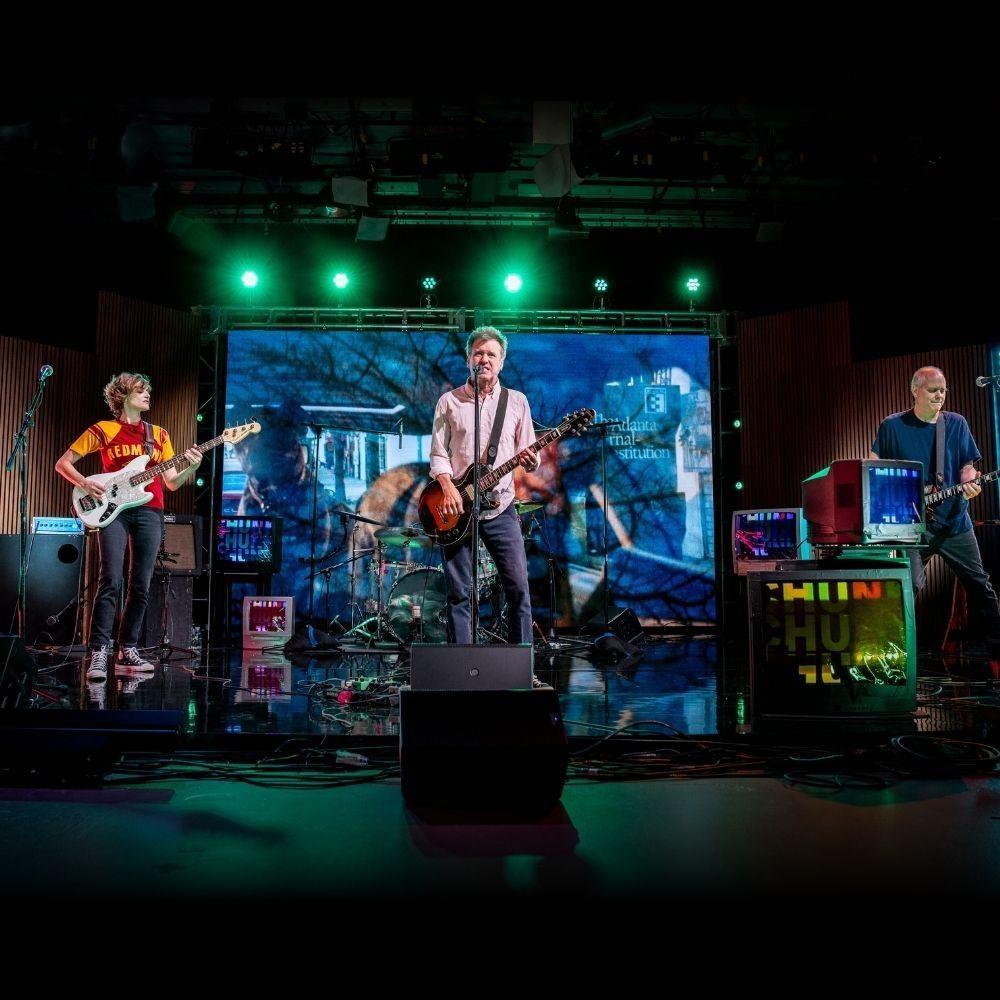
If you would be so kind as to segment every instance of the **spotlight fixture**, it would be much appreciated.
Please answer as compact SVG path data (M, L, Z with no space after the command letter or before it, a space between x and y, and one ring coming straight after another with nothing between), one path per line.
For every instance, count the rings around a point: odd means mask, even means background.
M423 277L420 283L421 290L420 303L420 307L429 309L434 307L438 304L436 297L433 293L437 286L438 282L435 276L428 275Z
M338 272L333 276L332 281L333 284L337 289L342 290L348 286L349 282L349 278L347 274L343 272Z
M241 277L242 284L247 288L254 288L258 285L259 281L258 275L254 271L248 270L243 273Z
M523 285L523 280L519 274L512 273L507 275L504 281L504 286L507 291L512 294L521 292Z
M599 277L594 280L593 285L595 291L601 294L603 294L607 292L609 288L609 284L607 280L601 277Z

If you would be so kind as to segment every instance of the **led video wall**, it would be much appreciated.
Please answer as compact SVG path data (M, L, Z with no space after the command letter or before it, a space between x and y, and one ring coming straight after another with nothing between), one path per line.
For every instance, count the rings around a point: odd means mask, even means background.
M603 610L605 546L610 604L632 608L644 624L715 620L715 593L709 340L708 336L513 332L500 382L527 394L539 433L581 406L596 409L599 427L545 449L537 472L516 471L516 494L521 501L541 505L522 516L535 617L544 626L552 615L548 555L553 557L556 624L582 624ZM282 557L273 592L295 596L298 616L350 619L350 571L355 570L355 618L372 610L381 584L384 602L406 591L408 574L423 570L421 588L443 589L436 548L389 544L379 566L373 555L375 525L343 516L345 510L396 527L415 525L417 500L428 479L431 423L437 398L467 378L463 333L440 331L248 330L229 332L226 383L227 420L253 415L264 426L261 434L225 448L222 513L282 517Z

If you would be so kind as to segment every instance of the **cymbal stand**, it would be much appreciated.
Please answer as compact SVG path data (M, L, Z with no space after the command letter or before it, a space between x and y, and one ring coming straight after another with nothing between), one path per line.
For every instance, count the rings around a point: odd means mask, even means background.
M549 596L550 617L547 640L543 634L545 649L554 650L569 648L576 646L589 646L588 641L569 636L561 637L557 635L555 627L556 613L556 588L555 581L556 567L556 559L550 543L547 527L547 511L542 507L543 517L540 525L535 514L530 515L530 524L538 529L544 544L547 569Z

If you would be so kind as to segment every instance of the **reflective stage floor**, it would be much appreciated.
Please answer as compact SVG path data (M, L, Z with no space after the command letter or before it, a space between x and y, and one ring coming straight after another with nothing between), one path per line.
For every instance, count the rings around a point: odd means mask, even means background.
M333 655L300 655L291 660L279 654L214 648L199 661L178 652L155 664L153 672L139 673L118 668L104 681L88 681L80 654L39 656L38 705L42 708L168 710L182 713L184 741L195 745L217 736L250 735L345 737L392 737L398 735L398 685L409 682L408 652L348 648ZM582 737L647 723L690 736L740 737L761 735L751 713L749 666L745 647L709 633L650 637L641 655L614 662L602 657L591 643L564 638L559 649L535 648L535 677L557 691L569 737ZM958 673L973 673L963 661L920 655L915 715L898 721L899 731L965 734L982 740L997 735L1000 718L1000 682L963 679Z
M143 675L114 674L104 684L87 684L78 660L40 668L39 689L53 719L64 709L168 710L182 713L183 737L173 752L128 752L93 783L0 779L6 851L0 852L0 877L8 900L44 909L52 898L74 901L92 918L96 905L272 900L350 900L352 915L393 900L482 900L523 909L525 902L620 901L656 908L658 930L668 908L739 897L756 906L766 897L837 898L853 910L863 898L924 901L929 895L992 899L1000 888L1000 789L996 684L953 679L930 656L921 659L917 712L875 735L857 732L858 747L834 750L817 726L781 742L751 728L747 713L748 673L745 651L709 635L653 639L640 659L600 665L587 647L536 656L535 674L557 691L570 739L569 773L558 804L535 819L413 811L401 797L398 703L391 690L407 673L398 653L360 652L290 663L282 658L213 649L205 666L176 658Z

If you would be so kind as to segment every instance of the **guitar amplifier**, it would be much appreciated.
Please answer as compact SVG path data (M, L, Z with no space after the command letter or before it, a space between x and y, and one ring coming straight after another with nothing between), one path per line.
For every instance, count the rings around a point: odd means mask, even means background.
M164 515L164 539L163 548L168 558L157 562L157 571L177 576L192 576L201 575L203 568L202 553L203 517L194 515L180 515L168 513Z

